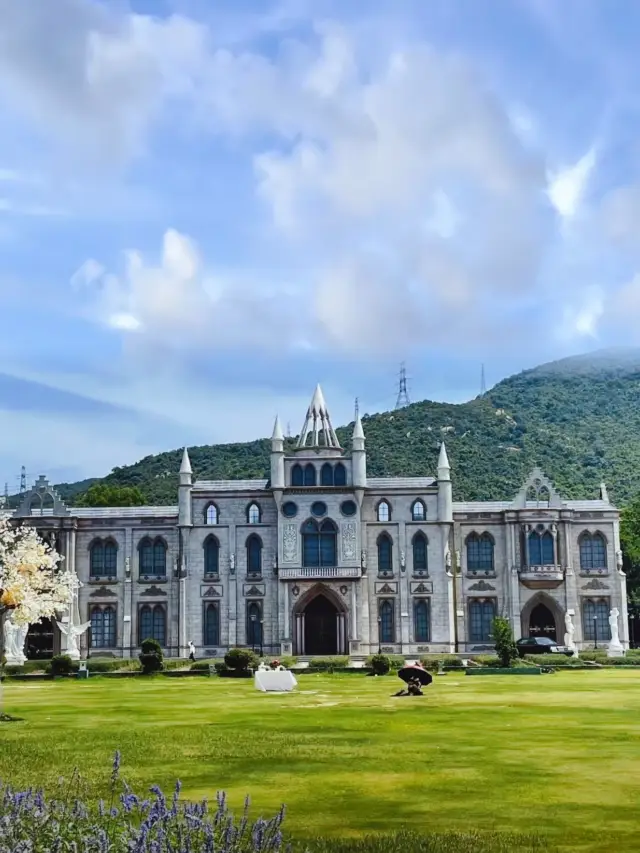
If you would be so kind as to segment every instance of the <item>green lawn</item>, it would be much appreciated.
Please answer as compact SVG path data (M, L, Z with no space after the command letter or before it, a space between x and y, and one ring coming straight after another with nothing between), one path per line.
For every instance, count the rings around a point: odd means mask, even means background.
M520 677L465 677L455 674L436 679L423 698L390 698L401 683L394 677L372 678L356 675L300 676L298 692L284 696L257 693L250 681L209 678L100 679L4 684L4 710L25 720L1 725L0 776L21 787L41 783L50 788L77 765L96 796L105 789L114 750L122 750L124 776L135 788L157 783L167 789L180 777L187 798L202 798L224 788L238 807L249 792L255 812L270 814L286 802L288 830L297 836L350 835L407 828L422 831L496 829L549 834L551 841L566 850L610 851L636 848L640 791L640 673L619 670Z

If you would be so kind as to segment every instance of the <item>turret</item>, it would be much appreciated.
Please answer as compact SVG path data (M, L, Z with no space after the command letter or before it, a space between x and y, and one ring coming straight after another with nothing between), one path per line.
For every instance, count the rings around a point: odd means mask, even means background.
M365 438L360 415L357 413L352 436L352 480L354 488L358 489L362 489L366 488L367 482L366 452L365 447Z
M276 417L273 432L271 439L271 487L275 490L282 490L285 486L284 445L284 437L278 415Z
M450 472L450 466L444 442L441 442L437 468L438 494L438 521L452 523L453 519L452 486Z
M181 465L179 473L179 526L188 526L192 524L191 514L192 469L187 449L185 446L183 454Z

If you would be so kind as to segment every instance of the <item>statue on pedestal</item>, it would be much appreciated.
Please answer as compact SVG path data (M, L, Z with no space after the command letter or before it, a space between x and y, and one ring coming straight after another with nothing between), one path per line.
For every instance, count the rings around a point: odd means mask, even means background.
M67 645L65 653L73 660L80 660L80 651L78 645L78 639L90 626L90 622L81 623L80 619L78 603L78 590L81 585L77 577L72 592L72 597L69 608L69 620L63 622L57 621L56 623L61 632L67 639Z
M608 646L607 653L607 657L620 657L624 656L624 649L619 638L619 628L618 624L619 610L615 606L610 612L609 621L611 635L611 639Z
M25 641L28 630L28 625L19 625L13 622L10 616L5 619L4 628L4 642L6 663L10 666L22 666L27 660L24 650Z
M565 627L566 629L564 637L564 645L576 655L576 646L574 638L575 632L575 627L572 621L571 614L567 612L565 615Z

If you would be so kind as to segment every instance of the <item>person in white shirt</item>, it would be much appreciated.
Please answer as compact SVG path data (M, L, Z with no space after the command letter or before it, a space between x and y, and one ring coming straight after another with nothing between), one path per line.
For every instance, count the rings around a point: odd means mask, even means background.
M191 661L195 661L195 657L196 649L194 643L191 641L189 641L189 660Z

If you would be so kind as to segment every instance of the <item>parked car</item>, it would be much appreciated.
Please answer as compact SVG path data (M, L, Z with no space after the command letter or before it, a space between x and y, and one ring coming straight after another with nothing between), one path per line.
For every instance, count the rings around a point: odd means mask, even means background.
M572 657L573 653L568 647L557 644L555 641L547 637L526 637L518 640L516 644L520 658L526 655L539 654L558 654Z

